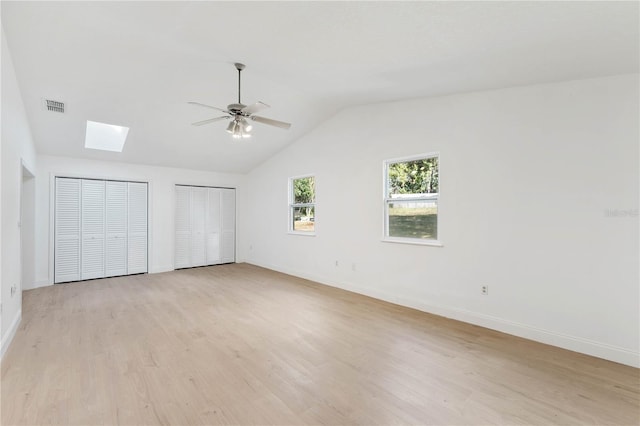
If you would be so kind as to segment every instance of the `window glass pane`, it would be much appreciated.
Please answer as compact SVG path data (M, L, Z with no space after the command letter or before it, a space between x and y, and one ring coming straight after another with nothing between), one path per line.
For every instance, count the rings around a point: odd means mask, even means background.
M433 157L418 160L388 164L388 196L395 199L398 195L411 194L439 193L439 186L438 158Z
M293 204L314 203L315 201L315 182L314 177L304 177L306 178L293 179Z
M430 200L420 201L414 201L390 202L388 210L388 231L390 237L416 238L419 239L437 239L437 197Z
M314 231L315 211L315 207L293 207L293 231L305 231L312 232Z

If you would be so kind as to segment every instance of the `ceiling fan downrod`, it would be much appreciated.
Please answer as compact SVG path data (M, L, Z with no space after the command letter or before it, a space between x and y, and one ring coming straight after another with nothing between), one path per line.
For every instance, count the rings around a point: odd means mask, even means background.
M236 63L234 64L238 72L238 104L241 104L241 72L245 67L245 65L241 63Z

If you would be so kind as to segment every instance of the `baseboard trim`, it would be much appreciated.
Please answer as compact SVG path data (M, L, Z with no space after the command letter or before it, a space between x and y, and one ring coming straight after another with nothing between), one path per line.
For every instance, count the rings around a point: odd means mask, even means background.
M398 304L426 312L495 330L508 334L592 356L627 365L640 368L640 354L624 348L579 337L556 332L501 318L462 309L421 303L404 299L399 299Z
M172 271L175 269L173 265L166 265L162 266L156 266L149 271L150 274L160 273Z
M7 331L6 335L2 339L0 349L0 359L2 359L7 350L11 343L17 331L19 325L21 321L22 313L21 308L17 313L12 322L11 325Z
M37 281L33 282L31 287L27 288L23 288L23 290L29 290L44 287L49 286L54 284L50 284L47 280L43 280L41 281Z
M501 318L454 307L425 303L401 297L381 291L373 290L346 282L336 282L317 275L252 259L247 263L306 279L325 285L338 288L414 309L444 317L453 319L542 343L623 364L638 368L640 368L640 353L624 348L575 336L560 333Z

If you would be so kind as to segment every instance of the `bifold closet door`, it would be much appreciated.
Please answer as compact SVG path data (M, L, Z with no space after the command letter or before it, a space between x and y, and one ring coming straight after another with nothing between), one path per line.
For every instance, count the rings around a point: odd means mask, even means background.
M127 182L106 181L106 212L105 277L126 275L128 270L127 266L128 250L127 238L128 190L128 186Z
M148 213L148 183L140 183L128 182L128 243L127 274L146 273L148 270L148 225L147 221Z
M231 189L221 189L221 211L222 244L221 257L222 263L230 263L235 262L235 190Z
M175 223L175 259L174 263L176 269L190 267L191 265L190 255L191 249L191 188L186 186L176 186L176 200Z
M80 280L80 249L81 245L80 236L80 213L81 183L80 179L56 178L55 183L55 225L54 248L54 266L55 274L54 281L58 283Z
M213 265L222 263L221 252L221 190L217 188L208 188L208 201L206 215L206 249L207 265Z
M192 187L191 190L191 266L204 266L206 263L205 226L205 222L207 198L207 188L199 187Z
M235 189L230 189L176 185L175 247L175 269L226 263L231 263L235 261Z
M93 180L81 180L81 233L82 237L81 246L81 280L105 277L105 181Z
M147 272L148 245L147 216L148 184L144 183L55 177L54 283L58 283Z

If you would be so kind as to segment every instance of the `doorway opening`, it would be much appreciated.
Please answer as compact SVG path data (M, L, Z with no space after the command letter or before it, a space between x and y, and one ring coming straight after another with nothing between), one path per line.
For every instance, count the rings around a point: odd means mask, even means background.
M33 288L35 280L35 176L23 163L21 168L22 174L20 200L20 253L21 271L20 288L15 290L20 292L24 289L28 289Z

